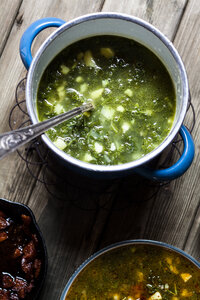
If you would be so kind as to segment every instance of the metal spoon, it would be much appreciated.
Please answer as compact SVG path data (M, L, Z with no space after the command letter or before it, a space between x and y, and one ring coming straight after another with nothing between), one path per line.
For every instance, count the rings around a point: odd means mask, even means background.
M8 154L15 151L17 149L31 140L40 135L52 127L61 123L75 116L90 110L94 108L91 102L82 106L76 108L70 111L64 113L42 122L19 129L1 134L0 137L0 159L1 159Z

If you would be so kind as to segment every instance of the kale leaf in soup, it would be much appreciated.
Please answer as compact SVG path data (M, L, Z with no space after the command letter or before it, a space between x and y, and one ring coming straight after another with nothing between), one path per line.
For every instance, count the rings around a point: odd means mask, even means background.
M110 251L98 257L87 265L79 274L71 286L66 296L65 300L140 300L200 300L200 269L188 260L179 254L170 250L152 245L136 245L127 245Z
M94 164L103 165L114 165L126 163L140 158L153 150L160 145L170 132L173 123L176 107L174 86L167 70L158 58L148 49L132 40L114 36L98 36L79 41L69 46L54 58L45 71L40 82L37 97L37 104L39 120L42 121L88 102L92 101L95 107L93 111L85 113L49 130L47 134L56 146L70 155L80 160Z

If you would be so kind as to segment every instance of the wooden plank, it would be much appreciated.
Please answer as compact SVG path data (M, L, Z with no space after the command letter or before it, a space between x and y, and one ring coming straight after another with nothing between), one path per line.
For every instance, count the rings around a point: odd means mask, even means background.
M196 114L196 124L193 133L194 139L196 146L196 156L193 164L186 174L179 179L173 182L166 191L161 190L153 203L153 208L149 216L148 221L145 226L146 228L141 237L160 240L170 243L186 250L197 258L199 258L199 227L200 223L199 216L199 195L200 191L198 182L200 177L199 168L199 146L200 142L199 135L199 101L198 97L199 93L198 75L200 70L200 65L198 57L200 48L199 45L199 3L191 0L188 5L175 39L175 44L183 58L189 76L192 98L192 100ZM189 111L187 117L187 122L191 121L192 117L191 111Z
M193 218L195 218L199 200L199 188L198 184L199 176L199 147L197 149L196 158L192 166L185 175L181 178L173 182L166 188L162 188L154 199L148 203L142 203L139 207L133 205L132 209L130 208L128 212L120 212L120 214L113 213L108 227L105 231L104 241L102 242L102 246L122 238L120 229L122 226L125 233L125 238L145 238L159 240L167 242L183 248L188 237ZM179 50L185 57L186 66L191 66L188 70L190 78L190 70L193 77L192 82L196 81L192 87L192 94L199 95L199 86L197 83L199 71L199 63L193 63L199 61L197 57L199 50L199 39L198 35L199 27L199 13L199 3L193 4L193 8L188 5L184 15L184 21L181 22L181 26L176 36L175 42ZM198 98L193 99L197 115L197 124L194 131L195 141L198 147L199 143L199 117L199 109ZM173 37L177 29L175 23L171 28L171 32L166 35ZM189 123L192 118L192 114L190 110L187 117ZM115 228L116 233L113 235L113 228ZM115 2L114 7L119 4ZM143 10L141 14L146 15ZM195 18L190 14L195 14ZM194 225L195 230L198 226ZM178 19L176 24L180 23ZM132 198L135 196L132 192ZM123 201L123 195L120 200ZM190 59L194 62L190 63ZM141 201L144 199L141 196ZM104 8L106 8L106 1ZM188 246L188 251L190 250Z
M200 70L199 52L200 50L199 28L200 24L199 18L200 14L199 1L195 1L191 0L188 5L178 31L174 42L185 64L189 79L192 98L192 101L196 115L196 122L193 133L194 140L196 147L196 155L192 166L184 176L173 184L173 194L169 195L168 200L168 204L157 207L157 211L159 211L159 215L156 217L154 212L148 226L148 233L151 234L159 224L160 230L163 238L165 239L170 236L170 241L174 244L186 249L189 253L194 254L196 258L199 258L199 228L200 222L198 214L200 188L198 183L200 176L199 159L200 131L199 127L200 123L199 118L200 113L199 98L199 87L198 78ZM187 122L191 121L192 117L191 111L187 115ZM160 225L159 217L161 219L164 214L166 217ZM160 195L161 198L163 203L163 196ZM194 241L191 240L194 236Z
M200 261L200 251L199 247L200 243L200 204L197 209L196 213L193 219L194 219L194 221L189 232L188 237L184 246L184 250L188 253L192 255L194 257L199 261Z
M163 188L157 197L149 201L144 201L154 189L148 188L145 181L139 190L137 178L133 176L106 185L87 180L82 183L81 178L73 185L75 178L69 171L66 187L60 200L50 196L42 184L35 182L29 174L19 158L14 153L13 156L0 162L0 186L4 196L28 204L34 211L38 220L47 244L49 256L49 264L48 277L40 299L59 299L61 291L69 277L78 265L92 253L101 247L116 241L133 238L154 238L182 245L182 239L187 236L192 225L190 213L195 217L196 207L193 206L193 196L196 200L197 195L195 191L200 192L196 189L198 172L194 183L192 179L192 170L179 180L171 184L169 188ZM0 127L2 131L7 128L7 116L14 100L10 95L14 95L14 91L17 83L25 73L17 52L13 54L13 50L18 43L21 35L27 26L36 19L48 16L56 16L67 20L80 14L99 10L103 2L91 1L86 2L72 1L43 1L24 0L19 15L22 21L21 27L14 25L1 61L2 71L0 68L0 87L2 91L3 123ZM107 0L103 9L113 11L119 9L124 12L130 13L140 17L144 15L147 21L152 22L168 35L168 37L173 38L185 7L186 1L178 1L169 4L165 1L148 1L146 6L140 5L138 0L133 2L127 1L113 1ZM85 207L94 202L102 204L106 202L105 206L88 211L77 208L81 206ZM193 187L193 195L183 188L185 181L181 180L189 180L189 184ZM39 36L34 46L35 50L48 33ZM50 187L55 196L60 195L59 184L56 188ZM147 13L147 9L152 2L152 15ZM171 15L175 4L176 8L172 17ZM172 21L167 23L165 15ZM196 233L195 238L199 240ZM181 197L179 194L182 188ZM182 202L183 197L187 198ZM145 3L140 0L140 4ZM195 222L193 228L197 226ZM162 6L157 7L158 3Z
M120 1L106 0L103 6L103 11L112 11L116 12L125 13L141 18L147 21L155 26L163 32L168 38L172 40L176 31L183 12L186 4L187 4L187 0L170 1L156 0L136 0L132 1L128 0Z
M48 247L49 261L49 270L47 280L40 299L59 299L61 292L69 278L77 267L89 256L94 252L99 236L103 230L104 225L107 221L109 208L107 205L108 210L100 209L96 209L89 211L78 208L79 204L81 206L90 199L93 202L100 200L100 197L112 204L112 194L98 196L98 193L94 193L89 190L80 192L77 188L69 185L66 198L59 201L53 197L49 199L48 203L44 210L39 220L40 227L43 232Z
M20 8L18 16L14 23L4 50L0 59L1 68L0 69L0 80L1 102L1 119L0 132L4 132L9 130L8 121L8 117L11 109L15 102L14 97L17 84L26 74L26 71L19 57L18 46L23 33L32 22L43 17L55 16L67 20L71 19L80 15L88 13L91 9L94 11L98 11L102 4L102 0L96 1L95 2L85 1L84 4L79 0L73 1L56 1L24 0ZM35 181L28 173L25 165L17 155L18 154L14 154L0 162L0 184L2 196L9 199L22 202L27 203ZM48 30L38 37L34 46L34 49L38 48L41 43L49 32ZM5 2L4 0L0 5L4 9ZM11 1L17 3L21 2Z
M200 48L200 39L199 35L200 21L200 1L191 0L188 4L187 9L182 20L175 40L175 44L182 58L186 68L189 79L190 90L191 90L192 101L196 115L196 122L193 133L193 136L196 147L196 153L194 162L190 171L190 173L183 183L185 194L189 194L194 208L193 212L188 211L186 218L183 222L187 222L193 218L194 221L188 233L188 238L183 248L198 259L200 259L199 251L200 225L200 208L199 210L200 200L199 196L200 192L199 180L200 176L200 110L199 99L200 89L199 84L200 62L199 58ZM185 198L184 192L179 197ZM191 115L186 116L190 119Z
M29 174L24 163L15 153L0 162L0 179L1 195L6 198L28 204L35 214L43 232L47 243L50 263L48 277L43 294L43 299L57 299L66 281L69 277L68 269L72 272L74 268L74 262L78 263L93 251L96 240L94 233L98 239L99 234L107 216L107 211L102 211L98 220L103 220L99 223L95 217L99 214L97 209L91 212L77 211L77 200L80 199L84 202L91 198L92 202L97 201L97 195L91 192L90 190L83 195L75 188L69 189L67 195L71 202L75 201L76 206L71 208L68 202L64 199L60 202L53 197L50 197L44 186L33 179ZM20 27L14 24L7 43L0 61L1 65L0 74L1 106L2 112L2 121L0 126L2 132L8 130L8 116L11 108L14 103L14 94L16 86L20 79L24 77L26 72L20 60L18 51L16 48L25 29L35 20L43 17L54 16L67 20L80 15L85 14L91 11L98 11L102 4L102 1L72 1L44 1L24 1L18 13L22 22ZM49 32L48 30L37 38L34 48L35 50L39 46ZM37 175L38 171L37 165L32 171ZM92 243L88 235L88 231L93 236ZM56 196L60 192L55 189ZM113 195L108 194L108 198ZM104 202L106 197L102 197ZM94 226L93 230L93 224L99 224ZM65 233L65 226L67 230Z
M1 15L0 22L0 55L1 55L9 34L11 30L13 23L14 22L18 12L20 6L22 2L22 0L14 0L16 1L10 0L1 0L0 3L0 11Z
M149 220L146 227L145 234L148 238L153 239L165 241L178 247L183 248L188 235L189 230L193 219L195 215L196 208L196 204L193 200L191 192L191 189L185 189L186 182L192 186L191 174L189 169L188 173L181 178L177 180L171 184L168 191L164 195L162 192L158 194L157 198L154 203L154 208L149 216Z
M39 219L39 223L45 236L50 254L50 268L47 282L42 294L41 299L53 299L58 298L67 280L78 265L87 257L92 253L102 247L116 241L133 238L148 237L145 234L146 225L148 222L150 213L154 207L154 199L149 201L143 201L155 191L152 187L147 188L146 182L136 176L131 176L120 181L114 186L110 183L113 190L108 199L109 204L106 210L102 209L95 212L88 212L80 211L80 216L78 211L69 206L61 200L59 214L56 206L56 199L49 201L47 205L44 209L42 215ZM70 199L72 203L76 203L79 197L84 201L89 198L94 201L98 197L90 192L83 191L77 186L75 190L71 189L68 184L69 191L65 200ZM168 35L172 37L175 33L178 20L175 13L174 17L177 21L176 25L172 26L170 31L168 28ZM166 10L158 14L157 18L161 21L168 12ZM111 11L115 10L116 1L108 8ZM55 229L51 227L49 229L50 219L55 225ZM35 189L31 198L36 195L37 189ZM55 215L59 218L59 222L56 222ZM138 191L139 183L141 195ZM105 194L101 197L105 200ZM123 7L125 10L126 1ZM85 224L85 218L88 218ZM90 182L91 186L94 182ZM143 9L141 6L141 13Z
M148 221L149 215L152 210L154 206L155 193L158 191L159 187L149 181L135 175L126 178L119 184L118 189L116 196L113 201L112 212L111 212L109 221L102 234L103 238L98 246L100 248L104 247L110 244L121 241L131 239L148 238L148 236L144 234L145 228Z

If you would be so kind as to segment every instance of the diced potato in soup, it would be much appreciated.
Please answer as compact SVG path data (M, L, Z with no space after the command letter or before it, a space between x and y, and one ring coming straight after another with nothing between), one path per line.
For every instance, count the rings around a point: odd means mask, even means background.
M162 299L162 297L160 293L161 292L156 292L151 296L150 296L149 300L157 300Z

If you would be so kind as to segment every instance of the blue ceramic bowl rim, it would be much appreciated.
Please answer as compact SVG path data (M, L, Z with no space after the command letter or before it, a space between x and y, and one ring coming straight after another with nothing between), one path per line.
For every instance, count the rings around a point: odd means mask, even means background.
M139 239L136 239L132 240L127 240L112 244L100 250L92 255L81 264L72 275L66 285L64 289L60 298L60 300L65 300L66 295L75 279L79 274L87 265L98 257L111 250L128 245L141 244L147 244L154 245L171 250L180 254L184 257L189 260L196 266L200 269L200 262L199 262L191 256L182 250L176 247L171 245L164 242L157 241L153 240Z
M39 239L39 243L41 246L43 251L43 255L45 259L43 269L43 273L41 276L40 281L39 281L37 290L34 292L34 296L33 300L36 299L37 299L44 284L47 273L48 263L48 257L47 250L44 238L40 229L38 225L34 215L31 209L26 205L18 202L14 202L3 198L0 198L0 209L6 209L7 211L9 210L9 206L22 208L23 209L28 212L28 213L32 220L32 225L35 229L35 231L40 240ZM15 212L17 213L11 213L11 218L13 215L13 217L18 215L18 211ZM1 208L1 203L2 205L3 208Z

